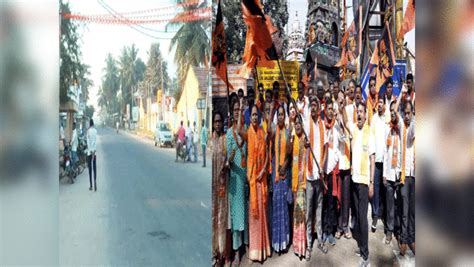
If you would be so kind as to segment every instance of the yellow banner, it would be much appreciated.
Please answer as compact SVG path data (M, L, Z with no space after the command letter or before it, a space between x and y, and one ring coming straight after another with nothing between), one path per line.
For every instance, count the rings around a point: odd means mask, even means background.
M255 87L258 91L258 83L262 83L265 91L268 89L273 90L273 83L278 80L280 87L279 98L285 98L286 94L286 90L283 77L281 74L277 61L274 61L275 63L273 68L261 67L257 67L258 80L256 76L255 83ZM299 72L300 66L299 62L295 61L280 61L281 66L287 82L291 87L291 94L293 98L297 98L297 87L299 80ZM258 96L258 92L256 92L256 96Z

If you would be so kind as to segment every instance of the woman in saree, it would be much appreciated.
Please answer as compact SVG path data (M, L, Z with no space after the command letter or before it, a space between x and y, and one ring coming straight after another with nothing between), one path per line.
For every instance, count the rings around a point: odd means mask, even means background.
M293 246L294 252L300 259L305 257L306 247L306 225L305 221L306 211L306 161L306 150L305 146L307 142L304 137L303 133L301 117L297 116L295 119L295 133L292 137L291 153L292 157L292 190L294 195L293 232Z
M238 121L241 120L241 106L237 97L235 98L231 105L231 110L233 115L232 126L227 130L226 137L226 152L230 170L228 185L228 198L230 210L230 225L232 236L232 248L235 252L233 265L239 265L240 261L240 253L239 251L244 243L248 244L247 237L248 226L247 219L248 218L245 192L246 174L246 145L244 140L238 133Z
M211 141L212 151L212 162L213 166L212 171L212 244L213 266L222 266L224 262L228 264L230 263L230 249L228 243L231 241L227 238L227 229L229 229L228 208L228 203L227 194L228 190L227 186L228 172L228 163L226 153L226 137L223 131L223 115L219 112L215 112L213 118L214 133Z
M266 258L271 256L267 219L267 182L266 175L268 170L267 166L268 162L267 144L268 137L258 123L258 109L256 105L250 106L251 114L251 124L246 131L241 130L239 132L243 139L247 141L248 146L247 169L247 177L249 184L250 193L249 208L249 235L250 239L249 250L249 260L263 262Z

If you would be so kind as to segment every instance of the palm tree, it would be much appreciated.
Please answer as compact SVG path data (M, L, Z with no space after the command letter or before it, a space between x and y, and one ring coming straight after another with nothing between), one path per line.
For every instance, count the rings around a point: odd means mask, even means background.
M185 23L177 22L169 22L169 26L181 26L171 41L170 51L174 48L176 48L174 61L178 64L178 83L182 85L188 70L189 70L190 66L204 66L209 67L209 60L211 52L210 37L211 20L200 20ZM185 6L183 12L198 8L204 8L208 6L207 0L202 2L203 3ZM184 13L178 13L175 18L178 18L184 15ZM177 3L182 3L190 0L177 0Z

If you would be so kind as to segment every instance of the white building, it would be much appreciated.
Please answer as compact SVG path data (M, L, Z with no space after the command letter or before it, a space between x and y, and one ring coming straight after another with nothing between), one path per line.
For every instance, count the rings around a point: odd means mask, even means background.
M285 56L285 59L291 61L297 61L301 62L304 61L303 54L304 47L305 43L304 34L299 20L298 17L297 10L294 23L293 21L291 33L290 32L289 37L288 50Z

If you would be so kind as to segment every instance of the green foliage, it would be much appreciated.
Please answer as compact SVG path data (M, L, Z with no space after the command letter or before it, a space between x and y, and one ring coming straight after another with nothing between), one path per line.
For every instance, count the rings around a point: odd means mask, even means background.
M164 59L161 53L160 48L160 43L153 43L150 48L148 52L149 57L147 62L145 74L144 84L148 89L148 86L152 88L151 94L156 97L157 90L162 88L162 83L165 90L169 90L170 80L167 69L167 63Z
M67 91L69 87L80 79L84 74L84 66L81 62L81 56L80 43L81 37L78 31L80 26L77 22L65 18L61 16L60 51L60 102L63 103L68 100ZM71 13L69 3L64 3L60 1L60 14Z
M87 105L89 106L86 106L84 113L86 117L90 118L94 118L93 117L95 111L95 108L91 105Z
M209 66L209 63L211 51L211 32L210 34L211 25L210 20L204 20L200 21L196 21L183 23L177 22L173 22L168 25L173 26L182 25L171 40L170 51L176 49L174 61L178 66L177 74L179 87L181 89L190 66ZM207 0L202 3L185 7L183 12L187 12L189 10L199 8L204 8L208 6ZM176 15L176 17L184 15L181 13ZM176 3L185 2L179 0ZM176 94L179 96L181 90Z

